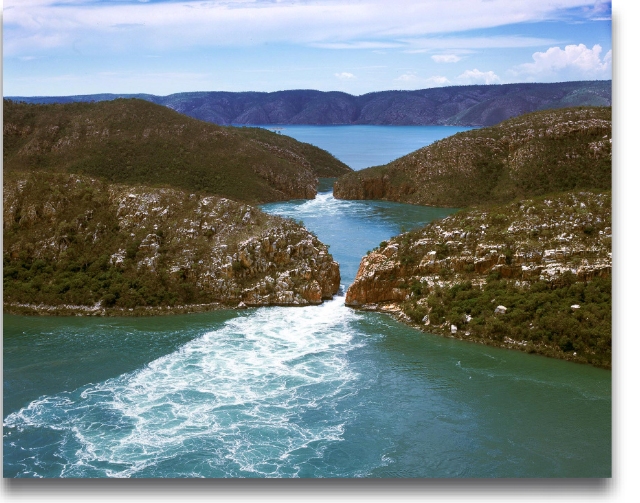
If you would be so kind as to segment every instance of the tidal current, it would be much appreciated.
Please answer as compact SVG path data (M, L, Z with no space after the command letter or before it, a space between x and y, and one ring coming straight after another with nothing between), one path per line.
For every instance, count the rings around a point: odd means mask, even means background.
M607 477L611 475L611 372L599 369L435 336L409 328L382 314L351 310L344 305L344 292L354 278L362 255L398 232L453 213L451 209L426 208L384 202L338 201L326 187L315 200L264 205L264 211L301 220L327 244L341 267L342 291L324 305L298 308L278 307L149 318L84 318L4 316L4 477Z

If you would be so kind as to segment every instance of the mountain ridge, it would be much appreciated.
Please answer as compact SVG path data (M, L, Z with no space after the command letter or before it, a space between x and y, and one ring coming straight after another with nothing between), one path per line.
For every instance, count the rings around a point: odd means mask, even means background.
M333 124L374 125L435 125L490 126L517 115L545 109L578 106L611 106L611 80L605 81L581 81L550 83L527 83L492 85L453 86L409 91L399 90L379 91L356 96L339 91L293 90L270 92L247 91L243 92L209 91L176 93L164 96L141 93L137 94L99 94L66 96L6 97L13 100L40 104L98 101L108 101L119 98L136 98L162 105L194 118L221 125L286 124L326 125Z

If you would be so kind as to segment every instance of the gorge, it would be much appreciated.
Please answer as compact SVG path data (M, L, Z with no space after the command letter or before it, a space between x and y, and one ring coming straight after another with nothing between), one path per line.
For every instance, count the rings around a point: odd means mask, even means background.
M122 213L112 218L124 228L120 240L138 232L144 241L149 223L140 212L148 202L151 210L171 196L178 201L163 238L180 229L197 231L193 243L225 236L223 227L208 237L205 211L224 210L243 241L247 232L277 216L295 220L284 227L319 251L325 251L313 238L330 245L331 259L340 264L340 288L334 298L317 305L219 310L169 316L28 316L4 314L4 473L6 477L369 477L611 477L611 371L423 332L382 313L345 306L345 291L355 280L361 259L386 240L389 248L410 229L418 236L429 222L445 231L458 210L379 201L335 200L327 182L314 199L263 203L244 223L248 202L225 202L212 195L183 189L129 185L103 180L94 183L106 190L87 194L84 174L52 173L71 185L57 196L79 205L100 199L106 214L124 203ZM594 195L593 203L580 195L573 222L582 225L573 239L605 236L606 225L599 223L607 195ZM44 226L46 200L37 190L22 195L24 202L10 224ZM84 231L99 214L90 219L70 220L51 231L89 243L94 236ZM128 252L120 243L112 254L123 248L130 268L153 255L152 245ZM485 231L493 239L507 222L501 209ZM544 197L529 204L541 210L540 227L546 221ZM15 172L5 182L33 176ZM457 257L452 245L442 265ZM555 228L544 239L556 239ZM32 272L47 272L38 264Z

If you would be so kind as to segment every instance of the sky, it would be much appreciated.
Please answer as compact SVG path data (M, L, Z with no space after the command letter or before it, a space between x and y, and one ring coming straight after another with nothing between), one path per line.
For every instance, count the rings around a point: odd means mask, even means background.
M456 85L612 79L612 10L610 1L556 0L202 0L5 0L3 12L3 96L58 96L101 93L147 93L159 95L190 91L274 91L292 89L310 89L345 92L356 95L392 89L410 90Z

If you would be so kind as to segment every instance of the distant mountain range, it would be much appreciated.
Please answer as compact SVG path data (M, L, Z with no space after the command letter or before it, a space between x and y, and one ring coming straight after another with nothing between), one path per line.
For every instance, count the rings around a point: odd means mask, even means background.
M355 96L340 92L325 92L313 90L291 90L267 93L259 92L190 92L159 96L148 94L104 94L40 97L7 97L11 100L32 103L57 103L107 101L119 98L138 98L168 107L191 117L220 125L271 124L297 124L320 125L338 124L381 125L436 125L491 126L512 117L540 110L580 106L612 106L612 82L608 81L584 81L553 83L532 83L443 87L412 91L384 91Z

